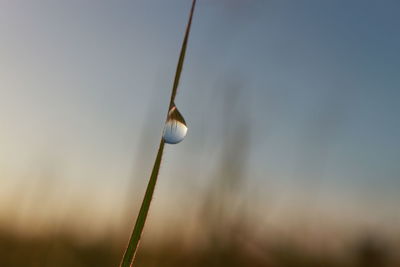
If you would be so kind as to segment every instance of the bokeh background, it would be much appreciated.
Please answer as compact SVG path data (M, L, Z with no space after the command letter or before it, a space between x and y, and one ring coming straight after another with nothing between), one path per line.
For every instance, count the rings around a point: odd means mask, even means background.
M400 120L400 51L400 3L395 0L375 1L353 0L322 1L318 0L198 0L187 56L176 103L188 124L188 135L181 144L167 146L153 202L137 259L140 266L399 266L400 240ZM118 266L135 220L152 166L165 119L173 77L191 2L187 0L52 1L0 0L0 266Z

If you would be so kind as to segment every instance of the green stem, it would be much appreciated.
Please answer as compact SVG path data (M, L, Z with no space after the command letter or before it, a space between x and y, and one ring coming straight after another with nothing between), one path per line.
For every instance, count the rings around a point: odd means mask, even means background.
M190 32L192 21L193 16L196 3L196 0L193 0L188 23L186 28L185 35L182 45L180 54L178 62L173 85L170 102L169 109L173 106L179 84L181 74L186 53L186 50Z
M160 143L157 155L150 178L143 201L133 230L130 240L122 261L121 267L128 267L133 265L133 260L137 250L141 236L145 223L154 191L157 180L161 162L165 141L162 139Z
M139 245L140 240L146 220L150 206L156 184L161 163L165 143L163 138L161 138L160 144L154 165L152 171L141 207L131 236L129 242L128 246L126 250L121 263L121 267L126 267L133 266L133 261ZM173 107L176 95L183 66L192 21L196 0L193 0L188 23L186 28L185 35L182 45L178 62L171 95L169 107L168 111Z

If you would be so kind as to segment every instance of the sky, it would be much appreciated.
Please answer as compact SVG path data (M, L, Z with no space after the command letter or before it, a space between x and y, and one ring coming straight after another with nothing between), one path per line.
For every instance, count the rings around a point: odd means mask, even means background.
M249 139L244 166L249 191L257 191L260 200L258 213L265 214L268 207L271 220L299 213L317 216L330 216L360 223L394 225L400 223L399 195L400 124L399 120L400 70L399 2L394 0L378 1L262 0L198 0L186 60L176 103L188 124L188 135L181 144L167 147L157 191L154 214L163 214L183 208L178 200L205 189L218 165L227 137L240 130L241 136ZM105 220L123 202L130 179L134 176L135 203L140 201L162 131L174 72L191 2L187 0L63 1L0 1L0 175L2 183L0 212L2 221L10 221L15 199L20 199L19 216L32 216L31 203L44 202L40 197L44 191L47 198L54 200L34 206L50 217L56 214L55 206L62 205L98 211L96 216Z

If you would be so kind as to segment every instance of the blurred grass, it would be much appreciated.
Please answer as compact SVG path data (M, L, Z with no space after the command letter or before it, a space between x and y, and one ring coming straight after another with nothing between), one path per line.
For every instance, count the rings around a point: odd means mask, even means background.
M263 227L269 228L253 211L257 192L245 191L249 178L246 171L251 132L246 130L246 114L242 111L237 93L241 92L240 88L231 91L222 97L227 101L224 114L228 116L221 125L224 135L220 153L210 175L209 184L199 197L190 201L194 211L192 218L180 209L184 206L179 204L176 209L185 214L186 226L194 228L197 235L189 238L184 231L167 220L178 215L174 213L164 218L162 232L169 231L168 235L159 235L153 240L149 234L144 239L139 252L136 257L136 264L141 267L198 266L283 267L400 267L400 244L387 241L379 230L359 235L348 243L342 243L339 252L329 246L337 240L323 239L328 249L322 250L319 243L312 242L313 233L305 233L300 240L294 236L281 234L279 228L272 228L268 231L259 231ZM117 266L120 262L121 251L125 248L126 240L123 235L106 230L104 236L89 240L84 240L67 228L67 225L61 225L56 233L31 237L23 233L17 234L17 230L10 225L0 225L0 267L17 267L21 266L32 267L72 267L104 267ZM79 222L80 230L84 232L93 226ZM46 188L40 184L48 180L42 179L37 188ZM50 201L45 195L40 203ZM269 210L263 205L263 212L268 214ZM149 228L149 232L154 232L155 228ZM41 208L32 206L28 209L36 209ZM32 225L25 230L32 231ZM250 207L248 200L253 201ZM118 231L125 232L121 227ZM19 204L14 209L19 210ZM295 225L300 223L294 220Z
M316 233L304 232L299 239L290 233L283 236L278 225L271 229L254 211L257 192L245 190L250 178L246 172L251 141L251 129L247 124L247 111L243 112L239 95L245 88L230 86L221 96L225 102L222 113L225 117L220 125L224 138L220 140L220 151L214 165L208 167L212 169L211 173L199 171L198 176L210 175L209 184L196 199L192 198L189 204L194 211L192 216L180 209L185 205L177 204L177 213L165 215L161 232L168 232L168 235L160 235L153 239L147 234L136 257L136 265L145 267L158 266L166 267L173 266L216 266L315 267L400 267L400 244L386 240L382 233L384 229L377 228L375 232L362 232L348 243L340 243L340 251L333 249L331 244L338 241L333 239L324 239L322 244L312 241ZM32 221L30 227L26 227L25 232L17 234L16 225L0 225L0 267L29 266L63 267L116 266L120 263L121 251L125 248L126 240L125 229L119 228L114 232L104 228L104 235L96 239L84 240L61 223L57 232L45 234L48 228L43 229L44 235L26 236L26 232L32 232L35 227ZM52 201L51 194L47 195L41 189L51 192L55 191L52 187L44 186L53 178L45 177L38 181L33 198L41 203L36 206L28 206L27 210L33 210L40 215L42 204ZM186 220L185 225L194 229L195 238L188 236L184 230L172 224L168 219L178 216L178 212L183 213ZM94 226L78 221L79 229L85 233ZM268 207L262 202L262 212L269 214ZM25 193L15 195L15 201L19 202ZM16 212L21 211L21 204L12 205ZM65 221L73 214L64 214L61 221ZM314 221L318 227L325 227L320 221ZM297 227L301 222L294 219L293 224ZM268 231L260 231L264 226ZM149 228L149 232L153 232L155 228Z
M296 246L293 242L270 242L266 236L262 240L246 242L242 240L229 238L230 242L221 246L211 242L205 247L198 246L194 242L191 248L184 245L180 237L177 235L172 239L164 241L155 246L143 246L135 262L139 266L147 267L154 266L211 266L288 267L373 267L397 267L400 262L399 257L393 247L384 246L379 240L371 237L361 239L349 246L346 254L339 255L335 253L311 253L300 246ZM69 236L65 233L52 237L28 238L0 231L0 266L9 267L25 266L30 267L44 266L53 267L69 267L74 266L79 267L94 266L101 267L116 266L119 261L121 244L110 237L94 242L84 244ZM251 236L251 229L241 229L242 234L248 231L246 235Z

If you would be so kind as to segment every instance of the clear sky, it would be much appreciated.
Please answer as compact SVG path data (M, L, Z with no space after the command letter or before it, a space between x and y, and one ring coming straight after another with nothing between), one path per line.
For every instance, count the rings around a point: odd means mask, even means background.
M230 119L230 131L238 131L233 125L243 125L250 139L246 163L247 183L257 188L262 208L269 198L275 199L272 211L299 209L294 203L318 203L316 209L339 215L353 214L370 222L399 223L400 157L400 74L400 2L395 0L376 1L354 0L323 1L319 0L285 0L257 1L199 0L180 88L176 101L189 126L188 136L180 145L168 146L157 192L159 196L158 205L172 206L179 210L179 202L167 203L168 195L180 196L187 189L201 191L209 181L210 175L218 164L226 135L224 120ZM25 188L36 190L31 178L54 172L57 186L50 186L46 194L55 199L68 192L70 201L76 197L82 205L99 207L99 214L109 214L122 200L121 195L133 170L140 201L162 129L168 103L171 85L191 1L187 0L141 0L107 1L94 0L40 1L0 0L0 161L2 212L7 214L14 195ZM226 101L227 95L237 90L237 104ZM224 115L228 102L233 110L228 116ZM27 196L28 203L35 197Z

